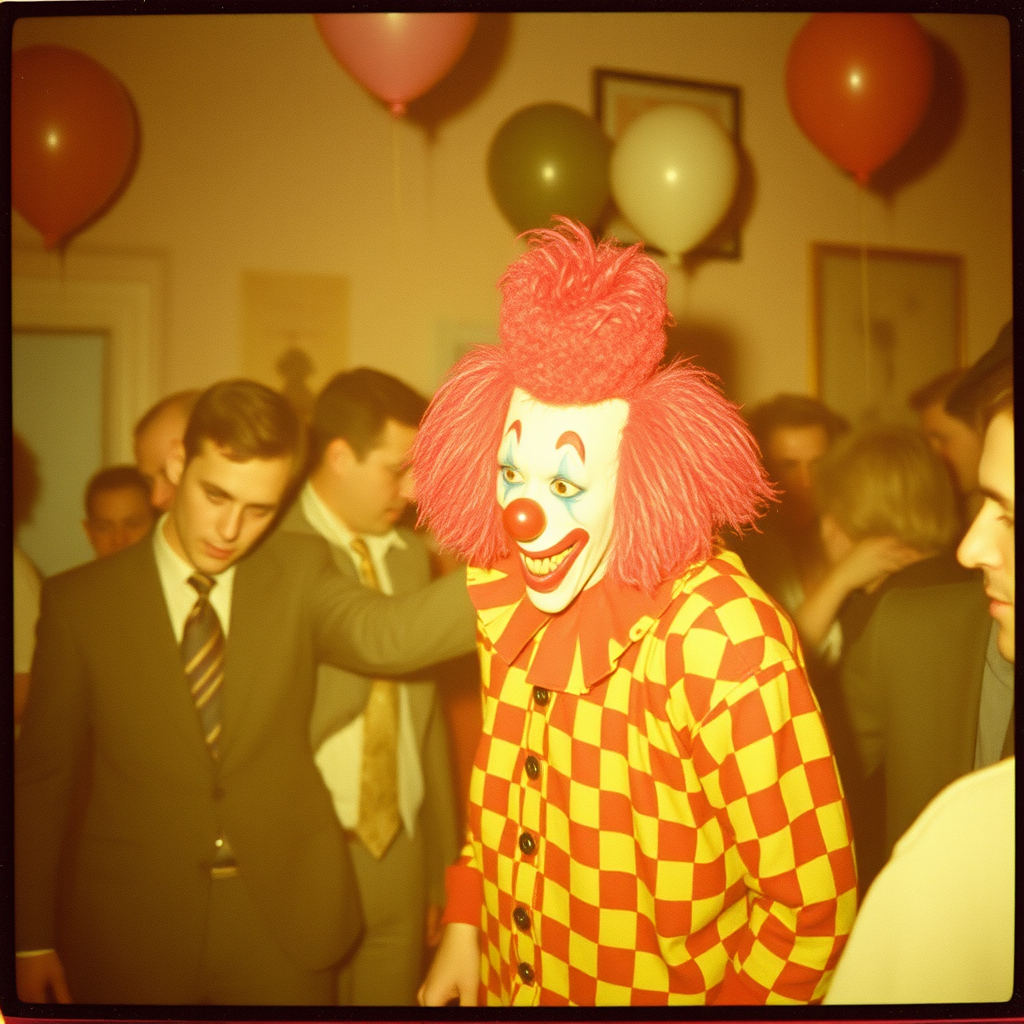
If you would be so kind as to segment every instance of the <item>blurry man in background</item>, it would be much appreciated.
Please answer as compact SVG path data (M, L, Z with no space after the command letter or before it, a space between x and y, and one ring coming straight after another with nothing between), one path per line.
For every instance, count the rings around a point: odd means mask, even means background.
M86 488L84 529L97 557L103 557L117 552L142 539L149 531L155 521L155 511L150 502L150 485L134 465L119 465L102 469L92 476Z
M762 460L770 478L780 491L780 502L758 524L760 532L751 531L731 547L741 556L749 575L792 614L820 584L828 570L814 499L814 477L817 464L838 437L849 429L846 420L822 403L808 396L782 394L754 408L746 418L761 450Z
M982 500L978 490L978 466L981 455L982 438L974 427L946 410L946 400L967 371L961 368L948 371L932 379L911 395L908 400L909 406L918 416L920 428L935 452L944 460L955 484L961 505L960 510L965 526L977 512Z
M159 401L141 417L134 429L134 452L136 464L140 472L149 484L151 505L159 511L166 511L170 506L174 491L174 487L167 475L167 462L176 444L181 443L189 416L200 392L196 390L186 390L169 395Z
M425 947L439 941L445 870L457 855L459 842L445 721L433 682L365 678L330 666L321 666L311 724L311 744L349 842L366 923L360 942L338 977L340 1005L415 1005ZM404 593L430 582L430 557L418 535L395 525L414 495L408 455L427 401L402 381L374 369L362 368L334 376L315 401L311 426L311 476L281 529L320 534L331 544L336 565L345 575L388 593Z

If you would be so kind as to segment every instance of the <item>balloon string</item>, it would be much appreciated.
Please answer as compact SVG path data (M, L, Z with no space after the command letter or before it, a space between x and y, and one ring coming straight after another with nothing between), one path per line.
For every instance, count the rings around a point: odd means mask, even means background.
M865 189L863 185L858 185L858 202L860 245L860 286L861 322L864 350L864 379L866 399L866 404L870 409L871 399L870 344L868 269L864 209L864 195Z
M398 116L391 115L393 189L392 206L393 236L395 246L396 262L401 256L401 217L400 213L401 201L400 146Z

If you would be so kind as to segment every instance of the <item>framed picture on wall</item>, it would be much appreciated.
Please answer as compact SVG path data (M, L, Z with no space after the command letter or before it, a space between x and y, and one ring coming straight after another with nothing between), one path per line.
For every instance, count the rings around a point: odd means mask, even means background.
M593 70L594 110L595 118L614 143L632 121L651 110L666 104L683 104L697 107L714 118L734 140L737 150L741 153L740 140L741 89L737 86L599 68ZM736 259L741 255L740 224L727 213L723 221L703 243L693 250L693 254L705 257ZM626 242L638 240L639 236L615 209L606 220L606 230ZM661 251L648 244L648 250L656 253Z
M820 399L855 424L908 421L913 417L907 405L908 396L939 373L965 364L962 319L963 260L960 255L813 242L811 251L813 311L812 386Z

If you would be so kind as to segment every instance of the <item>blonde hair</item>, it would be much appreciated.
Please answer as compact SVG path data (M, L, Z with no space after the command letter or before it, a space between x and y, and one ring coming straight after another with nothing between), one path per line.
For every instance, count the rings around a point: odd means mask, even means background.
M853 541L876 536L891 536L924 554L936 554L952 546L957 538L960 526L957 514L953 487L946 467L921 433L907 426L883 425L860 429L838 441L819 464L815 487L819 513L833 517Z

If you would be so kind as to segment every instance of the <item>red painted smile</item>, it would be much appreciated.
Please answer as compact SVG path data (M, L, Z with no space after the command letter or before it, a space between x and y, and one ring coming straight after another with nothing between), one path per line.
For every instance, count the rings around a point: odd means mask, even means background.
M561 540L546 550L535 552L527 552L520 548L521 563L526 584L529 589L541 593L553 592L561 583L589 539L587 531L581 528L573 530Z

